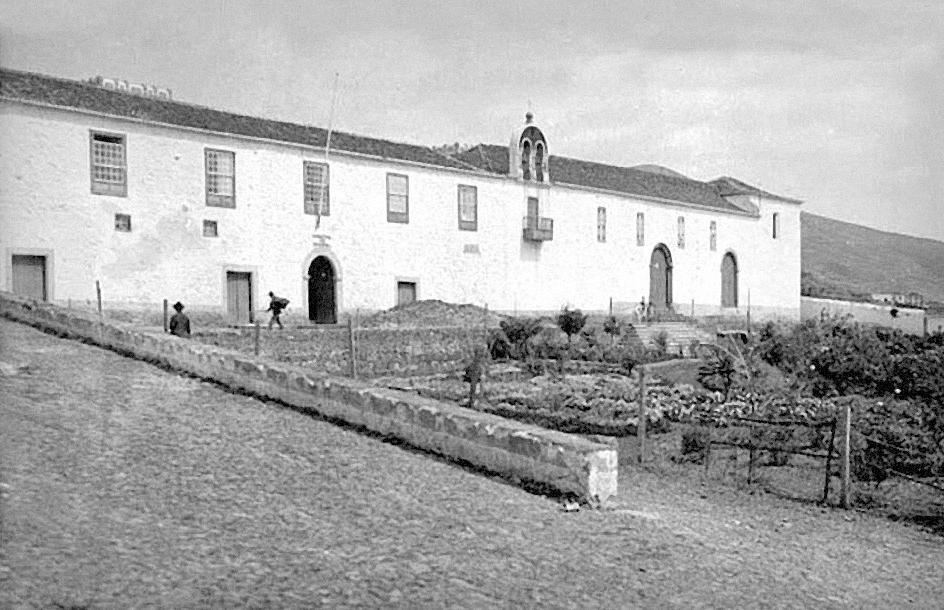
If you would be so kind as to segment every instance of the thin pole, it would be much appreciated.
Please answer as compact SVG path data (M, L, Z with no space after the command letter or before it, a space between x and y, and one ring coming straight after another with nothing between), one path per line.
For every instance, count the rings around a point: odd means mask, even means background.
M825 505L828 500L830 478L831 476L832 457L835 447L835 439L838 421L838 418L834 418L831 427L830 439L826 459L824 490L823 491L822 503Z
M751 292L748 288L747 301L747 309L746 316L747 330L749 334L751 331Z
M609 316L612 317L613 315L613 299L611 296L609 299Z
M850 481L850 449L851 429L851 404L847 401L844 407L842 426L843 441L842 442L841 471L841 504L843 508L848 508L850 503L850 494L851 490Z
M98 315L101 321L103 317L102 298L100 282L98 279L95 283L96 284L97 306Z
M357 378L356 359L356 348L354 332L354 317L348 317L348 334L349 344L350 366L350 374L352 378Z
M254 332L253 330L254 338L254 355L259 357L260 351L260 323L258 319L254 320Z
M646 428L647 424L646 407L646 390L645 367L639 366L639 385L638 408L637 431L637 436L639 448L639 463L642 464L646 458Z
M169 328L168 315L168 301L165 297L163 300L163 331L167 334Z

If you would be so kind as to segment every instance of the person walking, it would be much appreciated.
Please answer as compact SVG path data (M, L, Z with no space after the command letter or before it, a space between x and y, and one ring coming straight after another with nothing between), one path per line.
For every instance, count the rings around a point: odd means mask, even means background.
M184 305L178 301L173 306L176 312L171 318L169 322L169 329L171 334L181 337L188 338L191 334L191 330L189 317L183 313Z
M266 311L271 311L271 317L268 325L268 329L271 330L273 325L277 323L279 328L283 329L284 327L280 319L280 316L289 303L288 299L276 296L273 292L269 291L270 303L269 307Z

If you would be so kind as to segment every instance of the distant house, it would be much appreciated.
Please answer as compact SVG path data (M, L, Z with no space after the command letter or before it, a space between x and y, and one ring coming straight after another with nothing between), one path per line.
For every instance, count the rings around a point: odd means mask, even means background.
M870 296L874 302L907 307L919 308L924 307L924 296L916 292L903 293L897 292L895 293L874 293Z
M0 288L53 301L93 299L96 279L101 281L106 302L153 307L165 298L184 301L190 310L217 310L236 322L249 321L270 290L287 298L314 323L334 323L344 311L385 309L420 297L483 304L500 311L554 312L565 304L589 310L605 310L609 302L633 304L644 298L656 308L700 315L741 314L749 303L755 317L800 318L800 201L775 195L729 177L703 183L663 169L623 167L553 155L553 138L528 115L505 145L481 145L444 150L339 132L330 135L322 128L230 113L171 100L169 92L123 89L120 81L81 82L16 71L0 71Z

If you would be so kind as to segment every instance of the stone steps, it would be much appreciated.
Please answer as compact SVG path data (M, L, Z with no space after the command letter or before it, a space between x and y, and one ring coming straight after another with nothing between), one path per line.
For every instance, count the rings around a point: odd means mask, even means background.
M665 332L667 336L667 345L669 353L677 353L681 352L690 356L690 347L693 342L706 343L714 342L715 338L712 334L693 324L679 321L671 322L657 322L633 324L632 327L640 343L645 347L652 347L660 333Z

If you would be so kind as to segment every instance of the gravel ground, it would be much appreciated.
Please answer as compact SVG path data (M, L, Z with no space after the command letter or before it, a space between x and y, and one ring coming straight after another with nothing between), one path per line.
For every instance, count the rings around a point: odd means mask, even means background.
M61 340L0 319L0 548L0 607L378 607L940 607L944 602L944 540L913 527L866 515L808 507L769 496L712 488L623 466L620 497L609 510L564 512L558 503L437 458L146 365L83 344Z

